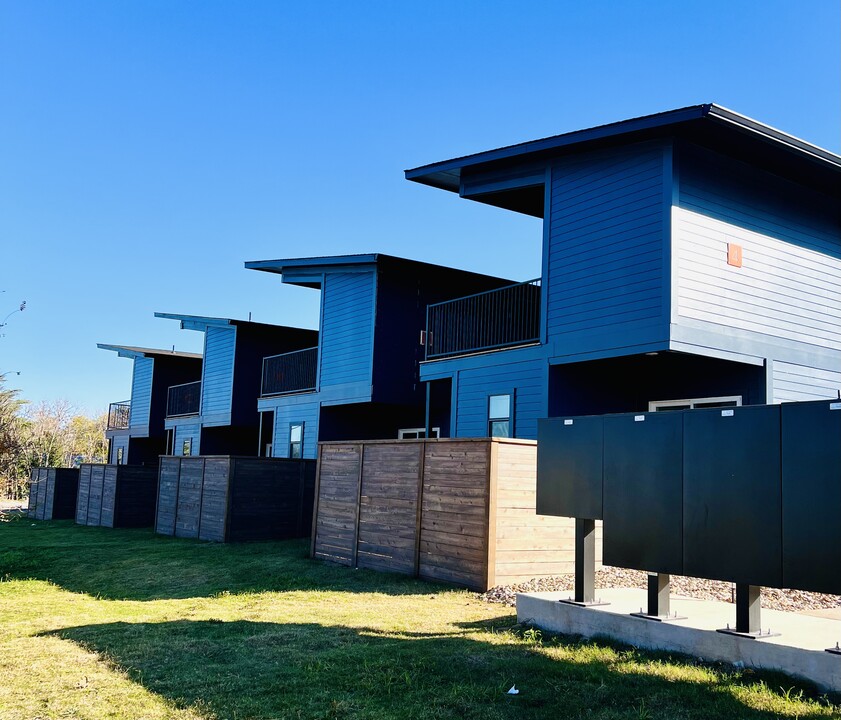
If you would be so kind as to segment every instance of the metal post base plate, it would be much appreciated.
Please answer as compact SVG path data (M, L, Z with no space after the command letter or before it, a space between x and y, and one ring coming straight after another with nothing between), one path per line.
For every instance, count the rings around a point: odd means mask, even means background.
M756 631L746 632L738 631L734 628L726 628L724 629L718 629L717 632L734 636L752 639L765 639L773 637L777 637L781 635L781 633L760 630Z
M610 605L610 603L598 600L588 601L578 601L571 598L557 600L560 602L566 604L574 605L582 607L588 607L603 606Z
M837 643L835 647L826 649L826 652L837 655L841 656L841 646Z
M680 616L676 614L670 615L653 615L642 612L629 614L633 617L659 622L668 622L687 619L687 616Z

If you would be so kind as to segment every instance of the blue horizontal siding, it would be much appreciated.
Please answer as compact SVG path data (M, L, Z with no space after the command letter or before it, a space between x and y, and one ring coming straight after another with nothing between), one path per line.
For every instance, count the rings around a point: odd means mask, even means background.
M514 393L514 437L529 439L537 439L537 419L546 416L547 380L547 366L544 360L530 361L459 371L456 389L456 429L453 434L457 437L486 437L488 430L488 399L490 395Z
M320 387L360 382L371 383L375 276L373 272L360 273L334 273L326 275L323 286L323 314L320 338Z
M133 367L130 415L130 427L148 427L150 420L150 413L152 389L152 383L154 364L154 359L146 357L135 357Z
M549 216L549 245L544 280L547 285L547 332L560 348L578 352L588 352L652 341L652 322L663 320L662 335L667 333L664 276L664 228L668 209L665 202L664 147L645 145L578 156L560 161L552 168L551 205Z
M273 438L273 457L289 458L289 425L293 422L304 422L303 445L303 457L313 459L317 458L317 448L319 413L319 402L315 400L312 402L293 405L280 406L275 408L275 422Z
M201 411L202 415L213 415L231 412L231 408L236 332L236 327L209 327L206 332L202 381L202 392Z
M118 450L122 447L123 453L122 463L126 465L129 461L128 454L128 448L130 439L128 435L122 435L120 436L114 436L112 441L111 450L111 455L109 462L113 464L117 464L118 454Z
M173 454L180 457L182 454L184 440L191 439L191 456L200 455L200 434L201 432L199 423L186 423L174 425L174 431Z

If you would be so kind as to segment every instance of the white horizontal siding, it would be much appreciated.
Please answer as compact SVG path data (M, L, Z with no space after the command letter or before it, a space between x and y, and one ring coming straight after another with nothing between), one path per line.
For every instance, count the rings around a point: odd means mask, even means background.
M773 388L773 397L772 402L776 403L796 401L803 401L838 398L841 387L841 370L835 371L820 369L778 361L774 361L772 366Z
M228 327L210 327L206 330L202 382L201 414L208 415L230 414L231 410L236 329L233 325Z
M780 340L841 351L841 259L816 249L769 236L682 208L673 207L674 274L677 320L689 318L763 335L772 340ZM727 265L727 244L733 242L743 247L742 268Z
M150 421L150 413L154 359L146 357L135 357L133 364L130 416L130 426L139 428L148 426Z

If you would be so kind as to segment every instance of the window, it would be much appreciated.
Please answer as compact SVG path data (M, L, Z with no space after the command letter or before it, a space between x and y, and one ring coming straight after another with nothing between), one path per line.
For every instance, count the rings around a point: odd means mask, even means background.
M304 423L290 423L289 442L289 458L302 458L303 440L303 435Z
M725 396L723 397L701 398L678 400L656 401L649 402L649 411L671 411L706 408L727 407L736 407L742 405L742 396Z
M407 428L398 430L398 439L422 439L426 437L425 428ZM431 430L431 438L440 438L440 427L433 427Z
M513 403L513 394L503 394L501 395L490 395L488 401L488 437L512 437L511 411Z
M182 456L191 456L191 438L188 438L183 441L182 448Z
M124 448L122 447L118 447L117 449L117 453L116 464L123 464Z

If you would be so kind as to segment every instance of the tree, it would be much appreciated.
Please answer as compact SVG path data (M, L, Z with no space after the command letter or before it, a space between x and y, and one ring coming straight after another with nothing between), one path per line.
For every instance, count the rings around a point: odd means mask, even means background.
M77 462L94 463L105 462L107 454L107 440L105 435L107 424L107 413L101 413L97 418L91 418L81 415L74 416L69 422L69 456L66 461L66 465L72 465Z
M94 419L78 413L68 401L61 400L30 405L19 397L19 391L4 388L5 379L0 374L0 495L13 499L20 499L26 496L30 468L39 466L54 467L69 467L84 462L105 462L107 451L106 429L108 413L101 413Z
M19 391L5 388L5 375L0 374L0 489L4 495L18 499L24 495L27 478L27 459L25 429L20 413L25 403L19 396Z

